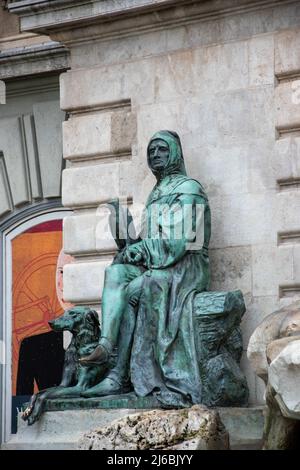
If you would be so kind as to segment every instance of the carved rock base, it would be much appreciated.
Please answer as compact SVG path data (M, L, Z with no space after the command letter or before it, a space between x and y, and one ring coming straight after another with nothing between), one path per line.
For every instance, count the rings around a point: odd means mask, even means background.
M79 442L79 448L83 450L139 450L154 449L177 450L181 449L190 450L206 450L229 449L229 438L228 433L221 421L218 412L214 410L208 410L205 406L196 405L188 409L162 411L164 410L156 410L129 415L113 422L108 426L96 430L86 434Z

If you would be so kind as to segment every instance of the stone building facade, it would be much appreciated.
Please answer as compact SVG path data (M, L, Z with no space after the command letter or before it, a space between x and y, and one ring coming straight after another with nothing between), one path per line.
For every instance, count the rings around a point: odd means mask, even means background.
M201 181L208 193L213 219L210 253L213 291L241 289L245 297L247 309L243 322L244 346L246 350L250 335L263 317L300 296L300 219L299 214L300 146L300 2L289 0L122 0L71 1L67 0L16 0L3 3L1 35L11 37L0 40L0 78L6 81L8 90L37 83L51 103L41 110L33 97L33 110L22 111L20 92L14 99L11 112L6 115L8 107L1 106L0 148L4 156L13 121L21 117L26 134L28 116L33 114L36 125L41 126L45 151L41 153L41 165L46 164L41 194L35 195L34 172L30 173L32 194L25 202L29 206L48 203L61 196L56 172L62 172L62 206L71 212L64 219L64 250L75 259L64 267L64 299L72 303L90 305L100 310L101 288L105 266L110 262L115 248L114 243L99 236L102 220L98 205L114 197L128 198L134 204L143 203L154 183L146 164L146 146L152 134L159 129L174 129L181 136L188 174ZM249 383L251 404L263 403L263 384L252 372L245 356L242 363ZM17 203L7 201L7 192L3 193L4 184L0 188L0 204L3 220L19 211ZM60 132L55 126L62 121L63 165L58 151L53 150L53 134L59 139ZM52 86L59 75L60 84L56 91L47 89ZM55 108L52 92L60 97L60 106ZM10 177L13 181L15 166Z

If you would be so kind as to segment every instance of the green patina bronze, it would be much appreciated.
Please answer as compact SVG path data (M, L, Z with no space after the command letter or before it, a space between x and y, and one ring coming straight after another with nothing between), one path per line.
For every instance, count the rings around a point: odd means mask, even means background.
M211 230L211 220L208 199L200 183L187 176L179 137L175 132L161 131L153 136L148 146L147 157L148 164L157 181L147 200L143 214L141 235L136 239L133 233L120 237L122 220L131 218L120 209L115 212L117 201L111 201L111 222L116 222L113 231L119 249L111 266L106 269L102 303L102 315L101 334L97 348L88 356L80 357L80 367L103 367L103 375L96 385L81 392L87 403L111 403L111 396L115 394L115 403L122 404L121 394L130 393L130 407L138 407L137 403L168 407L185 407L200 403L212 406L246 405L248 397L247 383L239 368L242 349L242 341L239 325L245 309L242 292L208 292L210 279L208 249ZM55 409L65 409L70 407L70 400L59 402L56 398ZM74 407L85 407L82 399L77 398ZM53 409L54 404L50 404L48 399L47 409Z

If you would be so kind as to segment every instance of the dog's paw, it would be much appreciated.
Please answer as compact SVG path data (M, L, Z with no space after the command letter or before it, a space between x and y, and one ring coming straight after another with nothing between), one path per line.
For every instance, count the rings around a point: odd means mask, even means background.
M34 407L30 406L26 408L21 415L21 418L25 421L27 421L29 418L33 410L33 408Z

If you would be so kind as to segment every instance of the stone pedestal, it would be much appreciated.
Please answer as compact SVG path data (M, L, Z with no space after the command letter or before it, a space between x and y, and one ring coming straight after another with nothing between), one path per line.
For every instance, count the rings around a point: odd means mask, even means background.
M144 410L141 408L125 408L119 409L108 408L96 409L82 409L59 411L45 412L39 421L30 427L18 416L18 433L12 437L10 441L2 445L2 450L45 450L76 449L79 441L84 434L94 429L110 425L111 422L126 416ZM263 408L258 407L254 408L217 408L221 419L226 428L229 433L230 445L231 449L259 449L261 445L264 421L263 414ZM109 400L105 403L109 406Z
M153 410L141 412L126 416L113 422L107 426L99 427L85 434L79 442L78 447L81 450L165 450L171 451L176 450L229 450L229 434L221 420L218 412L201 405L195 405L189 409Z

